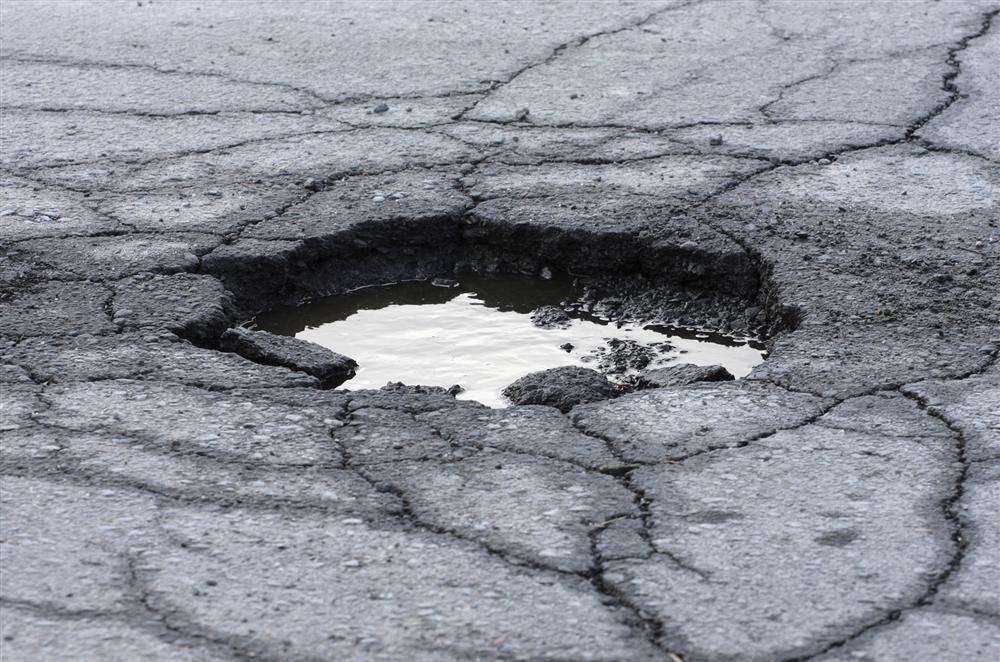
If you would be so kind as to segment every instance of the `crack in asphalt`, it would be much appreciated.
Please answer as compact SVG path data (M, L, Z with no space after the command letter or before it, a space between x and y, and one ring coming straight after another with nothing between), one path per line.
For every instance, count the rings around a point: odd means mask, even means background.
M465 536L451 530L424 522L408 508L404 490L380 484L365 474L361 468L351 466L350 453L343 444L338 443L344 462L338 466L352 471L378 491L394 495L405 505L400 516L417 529L453 538L457 541L474 544L507 563L540 571L566 574L590 581L597 591L609 598L616 607L625 609L634 615L640 632L655 642L668 657L676 654L661 645L665 626L647 614L604 580L604 562L596 548L596 535L620 514L590 529L590 536L594 568L589 572L579 573L562 571L494 548L478 539ZM967 543L964 531L966 524L957 505L961 500L969 462L965 455L964 434L960 427L932 408L921 398L904 393L929 415L941 422L954 435L962 467L951 494L942 500L941 507L947 520L952 522L952 539L956 549L947 566L930 581L925 592L910 604L890 611L878 620L814 654L788 658L789 661L809 659L846 645L865 633L896 621L905 612L932 604L939 589L960 567ZM631 492L639 510L643 537L654 551L671 559L678 568L694 572L707 579L698 569L662 550L655 550L650 541L652 524L651 497L630 483L630 469L617 476L623 485ZM89 483L97 478L99 483L153 494L177 503L194 504L204 500L192 495L157 489L143 482L106 480L98 475L74 476ZM795 426L767 432L744 441L729 450L744 447L753 441L775 434L779 431L800 428L811 424L840 404L869 394L863 394L841 399L826 407L823 412ZM173 625L169 629L218 645L235 646L231 639L210 636L197 629L193 633L189 628ZM221 499L210 505L235 506L244 508L268 507L267 500L255 497L236 504ZM963 379L987 371L996 361L999 354L995 353L984 365L953 379ZM283 502L276 498L274 507L315 510L300 502ZM350 399L343 404L343 414L348 422L352 413ZM581 429L573 424L582 433L608 444L607 440ZM238 463L248 467L276 469L243 461ZM39 401L51 408L51 403L39 393ZM19 475L19 472L4 471L5 475ZM326 507L318 507L319 512L328 512Z
M556 46L545 58L528 64L515 71L505 79L501 81L494 81L481 98L473 102L470 106L453 116L456 121L465 119L468 114L476 109L480 103L490 98L493 93L509 85L525 73L554 61L564 52L572 48L579 48L593 39L603 36L607 36L633 29L638 28L668 12L675 11L699 4L705 0L689 0L679 5L670 6L654 11L639 19L631 21L620 27L602 30L571 39Z
M25 64L38 64L74 68L89 68L119 70L142 70L168 76L201 77L223 80L238 85L271 87L303 95L325 105L332 101L307 88L285 83L244 79L213 71L190 71L141 63L106 62L91 60L50 57L42 57L15 53L1 57L0 62L11 62Z
M370 485L374 491L394 496L401 504L401 511L394 516L402 519L420 531L450 538L477 546L490 555L502 560L506 564L559 575L570 576L586 579L587 573L570 571L538 561L500 548L483 539L461 533L453 529L428 521L420 516L413 507L412 501L403 488L370 475L365 470L366 465L356 463L347 444L337 438L334 432L341 428L333 428L330 435L338 447L343 458L343 469L350 471ZM353 424L356 412L365 409L351 410L349 400L344 406L345 425ZM417 422L411 413L411 418Z
M230 636L196 623L179 609L173 608L168 611L155 604L156 597L142 577L142 552L125 552L126 574L126 585L138 608L161 625L163 629L175 635L198 642L210 650L224 653L227 658L240 661L259 660L280 662L289 658L272 652L261 646L240 642L238 637Z
M871 396L876 393L897 393L916 403L921 411L938 421L949 430L955 441L955 450L960 469L950 492L940 503L944 519L951 524L950 539L954 547L951 557L942 570L929 580L925 592L907 605L889 610L878 619L813 653L782 658L783 662L803 662L814 659L845 646L868 632L898 621L902 615L909 611L934 604L934 599L940 589L960 568L968 547L967 524L959 508L971 462L967 456L964 433L959 426L933 407L923 398L903 390L904 383L891 388L875 387L860 394L835 399L818 413L792 426L776 428L732 444L710 447L679 457L673 457L644 466L681 463L692 458L719 451L736 451L782 432L792 431L818 423L834 409L852 400ZM620 479L623 485L633 493L640 512L643 538L654 552L668 557L680 568L694 573L709 582L710 575L665 551L658 550L652 542L653 515L651 509L653 501L645 492L631 485L631 468ZM984 366L944 380L949 381L960 380L984 372L1000 357L999 351ZM583 434L606 443L611 451L617 453L613 440L580 427L574 419L570 418L571 423ZM659 622L657 631L662 632L665 625Z
M994 19L1000 12L1000 8L982 14L980 25L976 31L965 36L960 39L948 49L946 64L950 69L942 78L942 89L949 93L949 98L943 103L936 107L912 125L907 131L906 139L910 140L916 132L941 114L963 97L956 83L956 79L961 72L961 64L958 58L959 54L967 48L975 40L986 35L990 30Z
M827 66L821 71L804 76L794 81L781 85L775 98L758 107L757 112L772 121L779 119L773 117L770 108L783 100L786 92L806 83L818 80L823 80L832 76L843 68L859 64L864 64L904 58L941 48L950 44L946 43L936 43L928 45L865 57L839 59L831 55ZM823 121L827 122L848 121L835 118L808 118L814 121ZM801 118L782 118L788 120L797 120Z
M369 172L350 170L329 175L328 180L363 174L374 177L411 171L473 164L474 169L484 164L517 168L556 164L605 165L648 161L675 156L715 157L769 161L753 172L734 177L675 213L680 214L710 206L726 193L782 168L793 168L821 159L829 159L881 147L904 144L917 144L932 152L959 154L997 164L996 159L960 149L939 147L915 134L965 97L956 82L961 70L961 53L974 41L988 33L1000 9L984 13L976 32L969 33L948 47L941 88L949 97L906 126L871 122L822 118L770 119L770 108L782 99L787 89L829 76L855 61L837 61L820 72L783 85L776 98L759 107L759 112L769 119L765 123L701 121L655 129L613 124L534 124L522 117L509 122L466 118L482 102L529 71L552 62L566 52L581 47L593 39L642 27L663 13L695 5L691 2L657 11L627 25L571 39L554 48L545 58L528 64L501 81L493 81L488 87L431 95L387 97L365 96L329 99L307 88L288 84L238 79L222 73L173 70L142 64L112 64L96 62L4 57L3 61L50 64L59 66L140 69L167 75L220 78L235 84L268 86L300 94L320 104L294 110L191 111L172 113L152 113L79 108L22 108L29 111L59 113L80 111L155 119L205 115L214 116L243 113L254 115L277 114L303 115L334 106L375 101L395 101L440 98L479 97L448 122L409 127L391 127L343 122L348 129L312 130L244 140L212 148L187 150L139 161L124 161L118 157L18 168L18 172L36 173L59 168L102 163L133 165L133 173L145 165L193 156L220 153L247 145L280 141L302 136L389 130L433 133L481 151L480 155L430 166L408 166ZM865 145L844 147L802 159L771 159L749 152L738 155L700 151L666 151L656 154L621 158L546 156L533 163L512 163L477 144L435 129L468 125L499 125L522 131L553 129L615 129L623 135L651 135L670 137L670 132L705 126L756 126L787 123L807 124L813 122L883 126L902 129L901 137L878 140ZM460 446L556 460L593 473L610 476L630 494L637 513L618 514L588 529L591 568L583 572L568 571L516 554L473 536L426 521L415 512L405 489L373 477L352 459L348 446L331 434L340 449L341 462L316 464L309 467L349 470L376 491L396 500L402 509L398 513L378 512L378 518L399 520L406 529L443 536L457 544L473 546L508 565L564 579L570 577L588 581L613 611L627 614L626 621L632 631L645 638L663 654L664 659L682 659L664 643L671 638L663 621L651 615L604 578L607 562L599 551L598 537L615 519L636 519L641 524L639 534L654 553L670 560L677 568L710 580L706 572L667 551L657 550L651 541L654 522L652 497L634 483L631 472L646 464L626 461L613 441L588 431L567 416L576 431L602 442L619 461L619 466L597 467L549 454L467 443ZM945 567L928 580L923 592L906 604L882 613L879 618L826 645L814 653L785 658L786 662L802 662L848 646L862 636L896 622L907 612L933 605L941 588L961 569L968 547L968 522L960 509L970 465L963 428L920 396L902 390L906 384L880 384L857 394L835 399L818 413L792 426L775 428L732 444L713 446L651 464L681 463L704 454L742 449L775 434L817 424L833 409L849 401L876 393L899 392L948 429L960 467L947 495L939 503L941 515L948 524L952 553ZM2 474L117 488L153 495L159 501L196 507L236 507L249 510L305 512L327 515L338 511L339 506L316 501L254 496L223 498L209 490L170 489L148 482L83 468L77 463L45 459L27 467L13 467L4 462ZM180 610L164 610L141 577L141 555L128 555L128 583L142 612L163 626L152 631L167 642L164 632L193 640L232 659L289 659L284 654L256 645L249 640L206 629ZM264 463L247 462L240 454L222 455L215 449L195 449L190 455L199 462L211 462L227 468L267 471L277 476L285 469ZM242 223L233 233L213 234L225 238L221 246L234 244L255 226L283 215L324 189L306 191L270 212ZM4 599L4 605L65 619L119 618L118 612L60 610L58 606ZM705 224L740 246L759 273L766 274L771 266L754 245L710 218ZM93 233L85 236L160 235L175 231L139 233L125 221L79 202L103 219L117 222L130 229ZM461 175L453 179L453 188L469 199L466 216L490 196L475 197ZM90 194L102 190L96 187L78 189L44 180L21 175L47 189ZM997 360L996 352L980 366L936 381L960 380L986 371ZM63 427L39 420L32 416L37 426L76 432L84 428ZM817 394L764 379L766 383L793 392ZM430 426L444 441L456 446L455 437ZM49 385L25 364L29 376L37 385ZM175 448L151 449L168 458L177 455ZM102 310L111 319L112 291L109 298L103 302ZM345 420L351 421L356 412L349 410L350 400L344 404ZM999 619L999 615L964 609L981 617ZM43 391L37 398L47 408L53 405ZM133 625L141 621L141 615L132 615L122 621ZM135 189L131 192L174 190L178 188ZM97 424L88 430L104 433L105 426ZM128 432L129 439L147 439L144 435ZM427 462L448 463L441 458L428 458ZM37 239L33 237L9 242L5 245ZM942 48L940 43L915 50ZM600 144L606 144L618 136L608 136ZM286 388L279 385L259 388ZM146 380L179 383L172 380ZM219 245L204 254L210 255ZM364 515L366 521L376 517Z
M565 570L497 548L480 538L467 536L446 527L429 523L417 515L403 489L397 486L384 483L365 474L363 468L352 466L350 452L344 443L337 441L347 468L369 483L376 491L385 492L395 496L403 503L402 517L420 530L451 537L461 541L477 545L491 555L499 558L506 563L548 573L553 572L586 580L608 601L607 605L630 614L631 627L638 630L656 649L663 651L667 659L679 659L677 655L663 646L661 639L662 624L646 615L627 597L604 580L604 561L598 550L597 536L610 522L628 515L615 515L604 522L590 527L588 534L592 567L586 571L578 572ZM628 485L626 476L618 479L633 496L640 510L639 517L645 520L648 516L648 503L639 503L647 500L641 493ZM612 475L562 458L556 458L546 455L496 448L501 452L529 455L562 462L604 475ZM351 410L349 402L344 405L348 422L357 411L379 408L369 406ZM433 426L429 426L439 437L453 445L457 443ZM427 423L426 419L413 417L415 421ZM485 445L475 445L481 449L492 448Z
M128 174L134 174L143 166L183 159L188 157L215 154L223 154L228 151L250 145L264 144L309 136L352 133L358 129L352 128L344 129L317 129L287 132L278 135L249 138L210 147L188 149L141 159L122 159L114 157L103 157L99 158L22 167L15 171L15 175L38 183L42 185L76 193L90 193L102 190L94 187L82 189L74 188L48 180L31 180L31 173L56 171L82 166L103 164L128 166L133 170ZM118 189L107 189L107 192L118 192ZM172 190L179 187L167 187L165 190ZM164 190L161 187L147 190ZM139 191L143 189L133 189Z
M131 109L111 109L85 105L62 107L40 105L36 106L26 105L6 105L3 110L11 111L60 114L65 113L94 114L116 116L127 116L145 119L166 119L186 117L226 117L242 115L299 115L306 116L314 114L309 110L282 110L278 109L262 110L194 110L171 112L165 112L143 111Z
M939 506L944 520L948 522L951 530L949 537L953 549L943 569L930 578L924 591L909 603L886 612L879 618L856 630L847 636L835 640L814 653L783 658L783 662L803 662L814 659L844 647L867 633L895 623L907 612L933 604L938 591L961 567L968 547L968 540L965 532L967 525L959 506L962 498L970 464L966 452L966 444L963 430L928 406L926 400L908 392L900 391L903 396L916 403L921 411L940 422L951 431L959 469L949 494L942 499Z

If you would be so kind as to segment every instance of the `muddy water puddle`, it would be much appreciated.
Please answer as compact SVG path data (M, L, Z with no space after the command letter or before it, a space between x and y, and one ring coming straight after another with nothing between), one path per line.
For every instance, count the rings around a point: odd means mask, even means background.
M577 301L580 294L570 281L469 275L446 287L428 282L407 282L359 289L346 294L322 298L298 307L283 307L258 316L256 323L261 329L310 341L354 358L360 366L355 377L342 386L349 389L379 388L390 382L448 387L457 384L465 388L457 397L479 401L493 407L508 406L500 392L514 380L535 371L567 365L583 365L606 373L612 381L622 382L639 370L678 364L721 365L739 379L765 358L760 344L697 331L652 325L612 323L591 314ZM546 306L546 311L564 319L543 328L532 322L532 312Z

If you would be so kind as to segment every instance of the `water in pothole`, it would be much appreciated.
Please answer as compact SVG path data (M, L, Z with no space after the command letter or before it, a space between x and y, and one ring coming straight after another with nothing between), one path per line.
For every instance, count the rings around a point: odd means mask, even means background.
M559 326L544 328L534 325L530 315L536 308L576 301L579 295L570 281L470 275L461 277L458 286L442 287L426 282L407 282L359 289L346 294L322 298L298 307L282 307L260 315L255 322L261 329L310 341L355 359L359 365L357 375L342 387L352 389L380 388L390 382L448 387L457 384L465 388L457 397L475 400L495 408L508 405L500 392L510 383L530 372L567 365L582 365L609 373L609 379L620 382L636 371L635 364L649 360L648 369L683 363L723 366L739 379L765 358L760 344L707 333L660 326L612 323L589 314L580 306L562 305L570 317Z

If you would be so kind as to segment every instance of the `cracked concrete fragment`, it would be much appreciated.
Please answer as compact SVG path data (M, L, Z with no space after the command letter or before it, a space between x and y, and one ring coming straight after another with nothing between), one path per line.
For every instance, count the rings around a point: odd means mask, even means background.
M678 458L712 449L736 446L783 428L793 428L817 417L829 406L829 401L807 394L793 393L774 387L742 382L720 382L659 389L624 396L614 401L578 407L570 414L574 424L585 433L607 440L616 453L626 461L652 463Z
M32 286L15 292L0 305L0 335L12 337L49 336L74 336L82 334L100 335L112 333L117 329L105 313L105 303L110 299L110 291L100 284L88 282L65 282L51 281L44 284Z
M2 494L4 531L2 543L4 571L0 576L3 598L12 601L25 601L70 610L97 610L118 611L127 608L130 600L125 555L130 549L151 545L150 531L156 513L153 498L97 487L79 487L5 475Z
M5 659L14 660L102 660L106 662L122 662L140 659L150 662L218 662L228 659L222 652L217 654L205 648L201 642L179 641L172 642L157 635L154 625L143 628L132 625L123 619L117 622L98 617L64 617L58 612L50 614L43 609L36 610L19 606L5 606L3 611Z
M447 463L434 461L381 463L364 469L364 473L378 484L388 485L406 498L415 516L421 521L458 534L467 539L482 541L489 547L542 566L567 572L582 573L592 569L589 530L615 516L636 513L631 494L612 477L588 472L578 467L555 460L489 450Z
M663 639L689 659L730 659L761 660L807 655L879 619L890 610L916 602L948 565L954 552L950 529L939 504L949 495L957 475L954 451L950 460L911 439L843 431L812 425L776 434L739 450L720 450L681 462L639 469L632 473L632 483L650 502L652 525L650 533L656 553L647 559L606 563L604 579L664 623ZM950 438L928 437L923 443L953 449Z
M280 466L307 466L340 462L340 455L329 435L329 429L336 424L336 412L323 409L304 409L235 393L217 393L175 384L151 383L126 380L112 380L100 382L49 386L45 397L52 407L38 417L41 423L79 431L99 430L136 439L182 454L201 454L221 460Z
M111 309L113 319L123 330L146 332L164 329L191 340L206 343L214 343L233 320L235 306L231 295L218 280L209 276L193 274L154 275L143 274L117 282L113 287L115 294Z
M293 337L277 335L264 331L257 331L239 327L226 330L219 339L220 346L228 351L232 351L250 360L266 365L280 366L306 373L315 377L325 386L332 388L338 386L353 377L358 366L353 359L330 350L320 345Z
M971 614L953 613L933 608L923 608L902 614L899 621L870 631L860 638L815 659L820 662L866 662L891 659L952 659L967 662L989 662L995 659L997 650L1000 650L1000 625L990 620Z
M206 627L277 657L317 656L329 659L362 655L375 660L400 659L434 660L473 657L544 657L552 650L576 660L652 658L651 647L620 622L621 615L603 605L585 580L508 564L472 546L445 536L404 531L347 520L285 514L194 511L178 508L166 511L162 524L170 539L142 556L140 576L155 610L173 614L196 627Z

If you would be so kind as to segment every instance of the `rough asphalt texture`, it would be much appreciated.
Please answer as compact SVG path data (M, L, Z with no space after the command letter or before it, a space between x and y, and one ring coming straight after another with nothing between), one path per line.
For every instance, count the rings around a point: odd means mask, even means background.
M3 382L2 644L4 660L466 659L603 660L996 660L1000 645L1000 106L998 2L739 2L388 4L122 2L111 4L6 1L2 4L3 184L0 267ZM541 405L492 410L435 392L327 390L304 371L263 365L217 348L220 334L265 306L395 277L446 276L460 264L504 271L635 272L742 298L748 312L781 326L769 359L747 379L660 388L561 412Z

